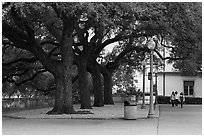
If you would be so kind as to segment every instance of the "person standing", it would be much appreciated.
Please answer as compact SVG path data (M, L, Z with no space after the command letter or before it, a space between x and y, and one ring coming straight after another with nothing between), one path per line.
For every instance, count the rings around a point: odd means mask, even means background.
M178 106L179 102L179 95L177 91L175 93L175 106Z
M181 104L181 108L183 108L183 103L185 102L185 98L183 92L181 92L180 95L179 99Z
M174 107L175 101L175 93L173 91L170 97L171 102L172 106L173 107Z

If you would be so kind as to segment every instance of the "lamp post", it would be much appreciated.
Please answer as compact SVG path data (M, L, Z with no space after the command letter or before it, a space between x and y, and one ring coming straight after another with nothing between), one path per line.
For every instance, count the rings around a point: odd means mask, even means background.
M154 109L153 106L154 108L153 103L153 74L152 76L153 72L153 51L155 47L155 42L153 41L153 37L148 43L148 47L151 51L150 52L150 102L149 107L148 118L152 118L154 115Z
M156 68L155 73L155 96L154 109L154 111L157 104L157 98L158 94L157 87L157 74L158 72Z
M146 63L144 59L142 62L143 69L142 67L143 71L143 91L142 104L141 108L144 109L145 109L145 67Z

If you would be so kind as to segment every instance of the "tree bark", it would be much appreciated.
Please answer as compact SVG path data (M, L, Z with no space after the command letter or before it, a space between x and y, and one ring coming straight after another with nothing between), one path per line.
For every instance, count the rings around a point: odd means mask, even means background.
M72 92L69 92L70 88L69 90L71 84L69 82L65 82L66 80L66 78L63 78L63 73L59 74L56 78L55 76L56 86L55 97L54 106L52 110L46 113L49 114L70 114L75 113L74 108L73 110L72 96Z
M88 82L88 78L87 63L87 57L82 55L84 53L82 53L79 58L77 66L78 66L78 75L79 85L80 95L81 109L91 109L90 93L89 88L87 82Z
M112 93L112 74L114 73L110 73L105 67L100 65L100 72L102 73L104 80L104 104L108 105L109 104L114 104Z
M55 73L54 74L56 85L56 92L55 97L54 108L46 114L61 114L65 113L68 114L75 113L74 108L73 110L72 93L72 75L73 61L72 44L72 38L68 37L65 35L63 40L62 47L62 62L57 65L56 68L57 68Z
M102 83L101 74L99 70L99 67L96 61L95 62L91 64L91 73L93 81L94 93L94 102L93 106L98 107L104 106L103 91L102 87Z

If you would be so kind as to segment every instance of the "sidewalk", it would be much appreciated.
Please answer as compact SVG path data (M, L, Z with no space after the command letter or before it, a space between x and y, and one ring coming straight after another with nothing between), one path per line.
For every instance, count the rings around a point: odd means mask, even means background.
M116 103L113 105L106 105L103 107L92 107L92 109L80 109L80 104L74 105L74 109L77 111L89 111L93 113L94 114L71 114L53 115L48 115L46 114L50 109L51 111L52 107L46 108L37 109L25 110L18 112L6 113L5 115L3 112L2 116L5 117L15 118L24 119L95 119L102 120L119 119L123 119L124 117L124 108L123 103ZM137 118L135 119L146 119L148 115L149 107L147 104L145 109L141 109L141 105L138 105L137 108ZM154 117L157 118L159 117L159 105L157 105L155 109L155 113Z

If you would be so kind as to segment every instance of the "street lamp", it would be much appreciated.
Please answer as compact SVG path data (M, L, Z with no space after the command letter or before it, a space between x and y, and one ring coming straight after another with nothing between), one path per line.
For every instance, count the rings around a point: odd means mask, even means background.
M142 67L143 71L143 93L142 104L141 108L144 109L145 109L145 67L146 63L144 59L141 64L142 64L143 68Z
M154 43L153 38L151 38L151 39L148 43L148 47L151 51L150 52L150 100L149 109L148 118L150 118L154 116L153 103L153 74L152 76L153 72L153 51L155 47L155 41Z
M157 98L158 94L157 89L157 74L158 72L156 68L155 73L155 96L154 109L155 109L157 102Z

